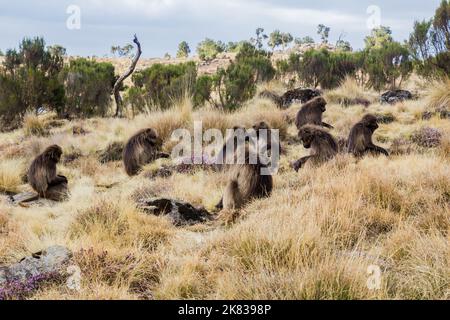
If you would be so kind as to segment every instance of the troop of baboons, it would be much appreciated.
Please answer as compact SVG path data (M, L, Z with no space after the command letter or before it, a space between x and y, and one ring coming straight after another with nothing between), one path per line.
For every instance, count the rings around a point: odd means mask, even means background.
M253 199L267 197L271 194L273 187L273 179L271 175L262 174L262 169L267 167L266 162L262 161L258 152L252 148L247 138L239 144L236 134L229 139L233 139L233 157L241 156L244 152L245 164L234 164L218 167L222 169L226 168L228 175L228 181L222 198L216 209L238 210L244 206ZM326 110L327 103L323 97L316 97L303 105L297 114L295 123L298 130L298 136L305 149L311 149L310 155L302 158L292 164L292 168L297 171L309 162L315 165L319 165L334 158L340 150L335 139L326 128L332 129L332 126L322 121L323 114ZM54 145L49 147L31 163L28 174L28 180L30 184L40 197L57 201L64 199L68 195L67 178L56 173L56 165L61 160L62 150L59 146ZM126 173L130 176L137 175L143 166L159 158L166 158L170 156L161 152L163 142L152 128L148 128L138 132L129 139L125 146L123 153L123 162ZM378 127L377 118L371 114L367 114L351 129L345 150L358 158L368 153L389 155L386 150L374 144L372 140L372 135ZM265 149L269 151L272 149L271 129L267 123L263 121L253 126L258 144L265 143ZM268 134L264 140L260 134L261 130L267 130ZM226 155L227 142L221 152L222 156ZM239 127L235 127L234 131L246 129ZM256 163L251 163L248 159L256 159Z

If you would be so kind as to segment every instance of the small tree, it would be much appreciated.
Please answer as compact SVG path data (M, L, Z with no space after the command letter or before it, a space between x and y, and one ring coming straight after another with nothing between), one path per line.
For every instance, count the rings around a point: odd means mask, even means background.
M191 52L190 48L187 42L185 41L183 41L179 44L177 54L177 58L187 58Z
M413 69L413 65L411 59L408 49L403 45L397 42L390 42L379 48L373 48L367 51L367 54L365 58L364 67L369 76L369 85L375 89L380 90L387 86L393 89L400 87L403 81L409 77Z
M420 75L429 78L450 77L450 1L444 0L436 11L434 18L430 20L420 22L416 21L414 25L414 29L410 36L408 44L417 70Z
M264 28L259 27L259 28L256 29L256 37L250 40L253 45L258 49L262 49L264 46L264 40L268 40L268 36L264 33Z
M235 109L241 106L243 102L253 97L256 91L256 85L258 82L271 80L275 75L275 70L271 64L270 55L263 50L258 49L250 43L246 42L241 49L234 62L226 69L220 69L217 74L213 77L213 88L218 92L219 102L214 105L219 105L223 108L228 109Z
M392 36L392 32L390 28L385 26L384 26L379 27L372 30L370 35L365 38L365 48L367 49L371 49L373 48L378 49L394 41Z
M37 114L43 106L49 110L54 110L60 108L64 103L64 89L58 78L58 76L63 67L65 49L59 46L49 47L46 48L44 39L39 37L33 39L27 38L23 39L18 50L11 49L6 52L1 78L2 86L0 89L2 98L0 104L9 103L18 109L13 110L7 105L0 106L0 117L16 124L21 120L24 113L28 111L33 111Z
M293 36L289 33L283 33L281 35L281 39L283 51L294 39Z
M280 46L283 42L282 41L282 33L278 30L274 30L269 36L268 45L272 50L273 51L276 47Z
M319 24L317 28L317 32L318 34L321 38L323 44L327 44L328 42L330 30L331 30L330 27L328 27L322 24Z
M216 58L218 54L224 52L227 46L220 41L217 42L211 39L207 38L206 39L198 44L197 49L197 53L200 59L204 61L208 61Z

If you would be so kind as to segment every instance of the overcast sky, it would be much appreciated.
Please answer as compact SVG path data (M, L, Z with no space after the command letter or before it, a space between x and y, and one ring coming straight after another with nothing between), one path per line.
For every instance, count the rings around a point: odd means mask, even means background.
M342 33L355 49L362 47L364 38L370 31L367 26L367 20L372 15L367 13L368 7L374 5L380 8L381 24L391 26L395 39L402 41L408 37L415 20L430 19L441 0L345 0L335 1L313 0L298 1L294 0L117 0L0 0L0 48L3 52L8 48L17 47L20 40L24 37L43 36L48 44L59 44L67 48L69 55L93 55L102 56L109 53L112 45L130 43L135 32L142 43L144 57L161 57L167 52L174 54L180 41L187 40L194 52L197 43L207 37L226 42L248 39L253 36L256 27L263 27L268 34L275 29L292 33L295 38L309 35L317 39L316 26L321 23L331 27L330 41L334 42ZM66 11L70 5L79 6L81 13L81 28L72 30L67 28L67 21L70 15Z

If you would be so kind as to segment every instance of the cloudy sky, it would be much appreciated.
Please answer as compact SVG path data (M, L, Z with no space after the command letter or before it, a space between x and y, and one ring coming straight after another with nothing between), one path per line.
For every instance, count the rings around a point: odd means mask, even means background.
M129 43L132 39L133 34L137 33L141 41L145 57L161 57L167 52L174 54L180 41L186 40L193 49L198 42L207 37L226 42L252 38L256 27L263 27L268 33L276 29L292 33L296 37L311 36L317 39L316 26L321 23L331 27L330 40L334 43L341 33L356 48L363 46L363 39L369 32L367 21L374 21L376 11L367 12L369 7L378 6L382 25L391 26L395 38L401 42L409 36L414 20L430 19L441 0L344 0L336 1L312 0L121 0L0 0L0 48L3 52L8 48L16 47L22 37L44 36L48 44L60 44L67 48L70 55L94 55L101 56L108 54L112 45ZM67 21L71 15L67 9L74 5L80 9L80 29L68 29Z

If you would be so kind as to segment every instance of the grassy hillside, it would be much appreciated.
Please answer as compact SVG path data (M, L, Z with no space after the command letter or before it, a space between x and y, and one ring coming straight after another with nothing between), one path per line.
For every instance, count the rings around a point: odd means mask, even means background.
M346 85L337 92L325 92L331 102L325 115L325 121L336 126L332 133L337 137L346 137L352 125L367 112L388 116L375 135L375 142L393 152L391 157L369 157L359 160L344 154L319 168L308 166L296 173L290 169L289 163L308 153L297 140L295 126L285 119L293 119L300 106L296 104L286 111L280 110L269 100L254 99L236 113L226 114L210 109L193 110L188 100L176 104L171 110L142 115L134 119L94 119L63 122L52 120L52 115L28 117L22 130L0 134L0 192L17 192L30 190L21 180L31 160L48 145L56 143L62 146L66 160L58 168L70 181L71 199L62 203L43 203L27 208L10 206L6 196L0 195L0 264L12 263L31 253L55 244L67 245L75 254L74 259L82 271L82 290L78 292L68 290L64 283L50 283L29 297L35 299L154 299L399 299L450 299L450 121L434 115L428 120L422 120L422 113L435 105L446 93L438 93L435 85L428 87L436 94L392 106L378 104L376 94ZM148 126L155 128L165 141L164 149L169 152L175 143L169 141L172 130L182 127L191 129L194 120L202 120L204 128L230 129L235 125L251 125L262 119L281 131L283 149L280 171L274 178L274 192L270 198L255 201L244 208L235 223L225 226L209 225L176 229L165 217L149 216L137 209L134 199L147 196L173 197L212 209L219 200L226 183L226 174L200 169L191 174L176 173L168 178L148 178L166 159L147 166L139 176L131 179L125 175L121 162L101 164L97 155L113 142L124 141L137 130ZM341 107L337 95L355 95L355 89L374 102L367 110L361 106ZM382 271L380 290L369 290L367 267L378 264ZM428 138L421 128L437 128L442 137L438 147L426 148ZM82 127L88 134L74 136L73 127Z

